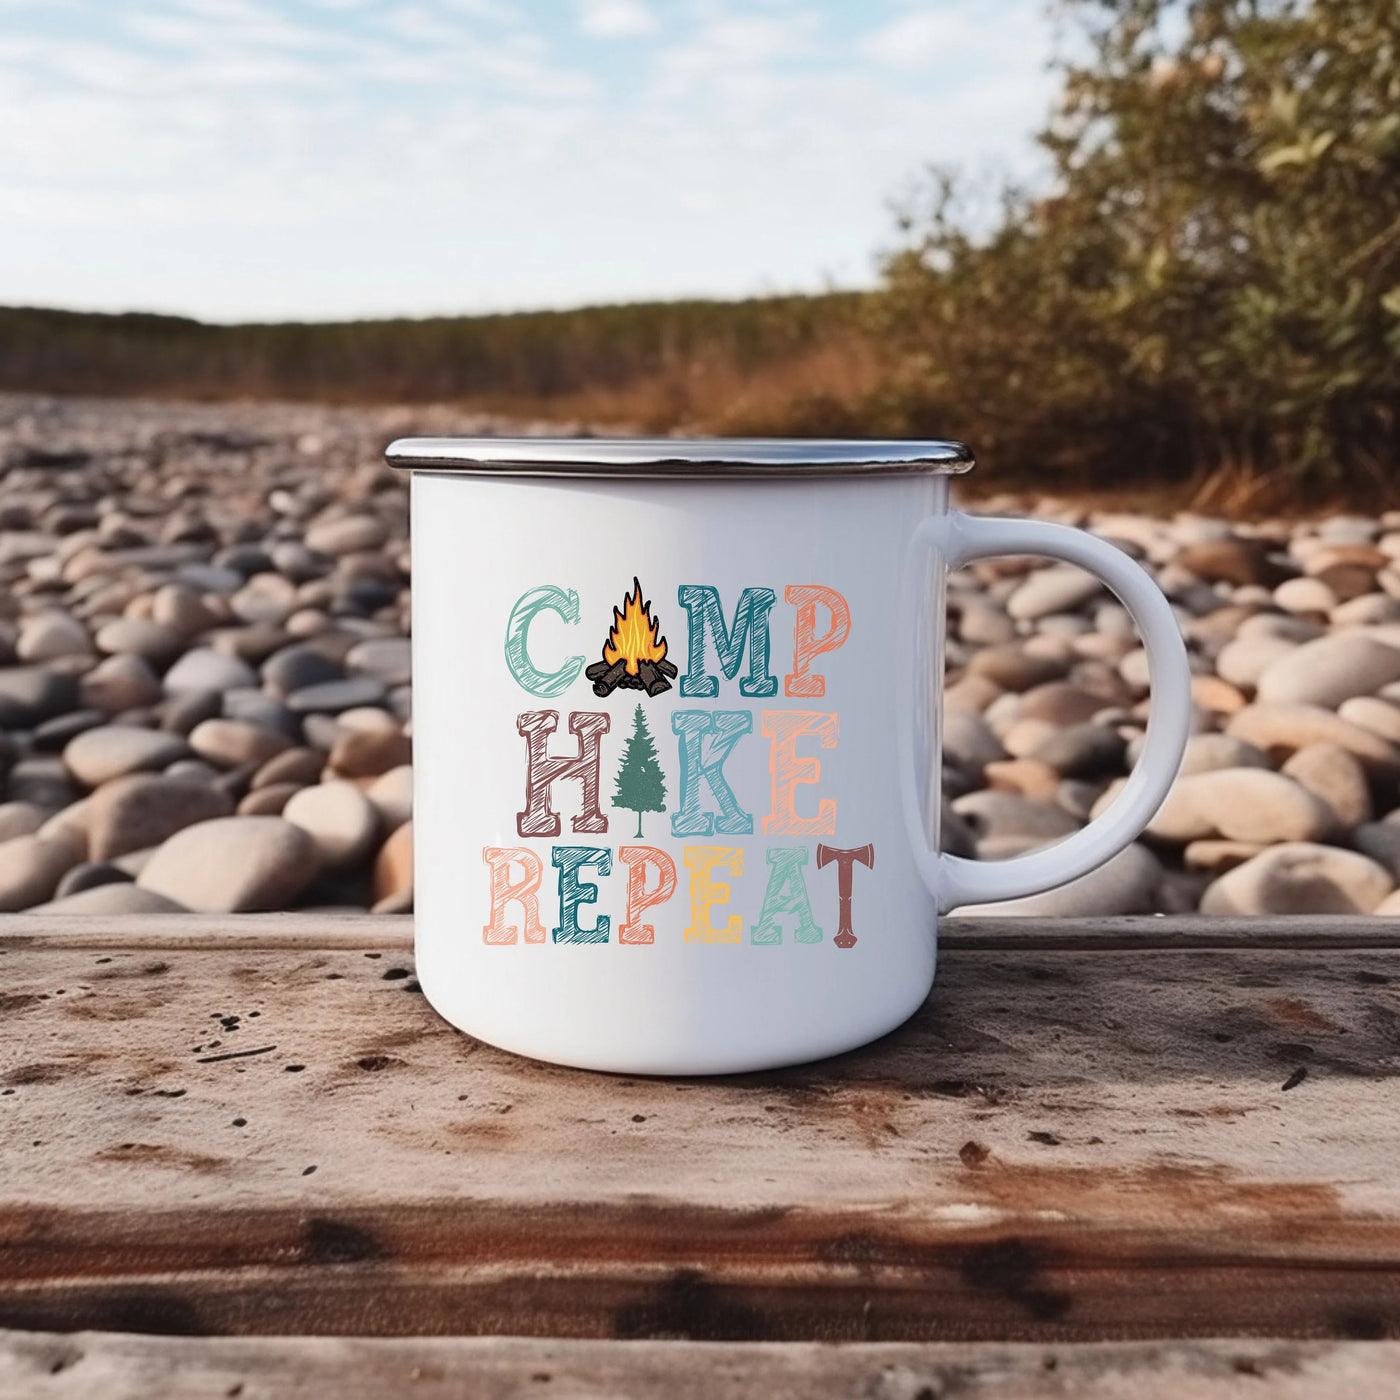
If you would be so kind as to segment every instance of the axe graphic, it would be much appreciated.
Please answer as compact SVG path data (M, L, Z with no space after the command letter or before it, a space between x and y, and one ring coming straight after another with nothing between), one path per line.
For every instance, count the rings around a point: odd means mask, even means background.
M839 930L833 941L840 948L851 948L858 940L852 929L851 909L854 863L859 862L869 868L873 868L874 858L873 843L854 849L833 848L819 843L816 854L816 865L818 870L834 860L838 866Z

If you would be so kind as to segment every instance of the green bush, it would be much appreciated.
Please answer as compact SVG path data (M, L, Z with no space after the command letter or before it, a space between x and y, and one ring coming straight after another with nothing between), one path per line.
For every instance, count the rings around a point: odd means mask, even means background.
M924 207L907 216L908 243L890 262L878 317L895 359L870 412L887 430L965 435L1005 478L1075 485L1190 480L1212 470L1272 482L1296 497L1365 493L1390 481L1400 455L1400 10L1393 0L1071 0L1062 8L1083 36L1086 59L1064 65L1061 102L1041 140L1054 166L1049 197L1008 189L991 233L975 237L956 181L935 174Z

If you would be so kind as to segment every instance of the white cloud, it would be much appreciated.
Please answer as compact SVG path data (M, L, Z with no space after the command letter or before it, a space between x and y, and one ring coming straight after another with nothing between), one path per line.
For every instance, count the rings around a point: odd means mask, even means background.
M710 83L729 96L774 92L770 76L777 67L797 61L808 53L816 27L816 17L799 12L787 15L718 15L707 20L695 32L664 50L656 62L654 95L664 101L676 100Z
M860 46L864 54L883 65L899 68L923 67L964 50L977 35L977 26L966 14L955 9L945 8L917 10L899 17L869 34Z
M642 0L578 0L577 6L579 28L583 33L597 37L633 37L653 32L658 26L656 16Z
M729 295L871 281L874 251L893 238L888 202L926 162L1025 161L1051 91L1041 67L1049 39L1026 0L984 0L956 9L970 27L953 62L935 44L924 67L906 68L843 32L813 0L654 0L659 42L619 49L580 40L571 16L545 23L528 0L398 0L339 11L338 0L152 0L114 11L102 0L66 0L89 18L76 33L32 27L0 39L0 302L172 310L230 319L450 312L692 294Z

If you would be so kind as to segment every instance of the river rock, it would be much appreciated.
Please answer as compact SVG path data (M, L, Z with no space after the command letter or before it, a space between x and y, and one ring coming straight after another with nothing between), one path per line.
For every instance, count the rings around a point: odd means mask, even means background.
M211 564L193 562L180 565L177 571L177 578L206 594L231 594L243 583L243 577L238 571Z
M381 847L374 863L372 885L374 900L374 913L405 912L411 909L413 892L413 825L411 821L401 826L387 838Z
M90 889L113 883L129 883L132 877L117 867L106 863L83 861L69 869L60 880L54 892L54 898L58 899Z
M1213 875L1219 875L1244 863L1268 849L1266 845L1258 843L1209 838L1191 842L1185 846L1183 853L1183 863L1188 870L1204 871Z
M1310 843L1288 843L1272 847L1212 882L1202 898L1201 913L1216 915L1365 914L1375 909L1394 887L1394 879L1379 862L1353 851Z
M993 762L986 765L983 774L984 781L992 789L1017 793L1036 802L1058 802L1061 782L1060 774L1047 764L1033 758L1020 758Z
M106 916L171 914L188 912L184 906L157 893L127 881L96 886L37 906L26 912L33 914L95 915Z
M1268 634L1248 636L1241 635L1223 646L1216 657L1216 669L1220 678L1240 689L1253 691L1261 676L1273 665L1297 650L1297 644L1291 639Z
M274 573L261 573L255 575L231 597L230 606L235 615L244 621L253 624L280 625L297 607L298 597L296 587L292 582Z
M169 583L158 589L153 596L151 606L151 622L168 628L186 639L218 625L219 616L205 604L197 590L185 584Z
M146 658L133 654L111 655L82 676L80 683L80 704L114 715L159 704L165 694L162 686Z
M1287 611L1300 614L1327 615L1339 604L1336 595L1324 582L1317 578L1299 577L1284 581L1273 591L1273 598L1277 605Z
M1069 668L1066 660L1052 656L1037 655L1027 651L1022 643L1011 643L986 648L977 652L968 663L968 674L992 681L1004 690L1020 692L1064 676Z
M60 753L71 739L87 730L107 723L110 716L101 710L81 709L57 716L37 726L32 733L32 747L34 752L43 754ZM0 762L0 768L8 768L12 762Z
M209 647L200 647L186 652L171 668L164 678L165 690L171 694L188 691L222 691L238 687L255 687L258 682L257 676L247 664L235 656L228 655Z
M1352 542L1348 543L1329 543L1310 551L1304 563L1304 574L1320 578L1337 568L1349 568L1373 572L1387 566L1391 558L1387 553L1368 543Z
M1264 703L1298 703L1333 708L1354 696L1375 694L1384 684L1400 679L1400 650L1360 632L1341 632L1306 643L1270 664L1258 679L1257 698Z
M34 667L0 667L0 729L27 729L56 715L75 708L78 703L78 679L71 674Z
M1306 746L1296 751L1285 763L1281 771L1324 802L1335 813L1340 829L1350 829L1371 819L1372 809L1370 790L1364 769L1356 757L1335 744L1321 743Z
M164 665L178 655L183 645L183 636L172 627L150 620L124 617L112 621L98 629L95 639L98 649L109 654L135 654L155 663Z
M1362 595L1332 608L1329 619L1333 627L1339 628L1393 625L1400 622L1400 601L1383 592Z
M412 742L402 731L359 731L339 734L330 750L328 766L338 776L353 778L374 777L412 761Z
M981 598L970 598L964 602L959 611L958 622L958 636L962 641L978 646L1011 642L1017 634L1015 624L1003 609ZM371 667L358 667L355 669L366 669L392 684L381 672Z
M1226 582L1236 584L1271 584L1277 580L1279 569L1268 560L1266 545L1260 541L1237 538L1225 538L1191 544L1177 554L1174 564L1207 582Z
M375 778L365 789L365 795L374 807L379 817L380 829L387 834L395 830L411 818L413 797L413 771L411 765L401 765Z
M1121 768L1125 750L1125 740L1113 729L1098 724L1086 723L1061 728L1042 742L1030 756L1053 769L1063 777L1080 778L1096 778L1115 772Z
M982 714L998 697L1005 693L1002 688L989 679L978 675L964 674L959 680L947 686L944 693L944 706L946 711L965 710Z
M200 757L219 768L230 769L250 765L256 769L292 746L290 741L284 734L244 720L219 718L202 721L189 735L189 747Z
M16 912L50 899L62 875L82 857L68 842L47 840L37 835L22 835L0 843L0 912Z
M370 516L353 515L318 522L309 529L305 538L305 544L311 550L324 555L338 556L361 551L376 550L383 546L387 539L387 532L382 522Z
M1366 729L1393 744L1400 744L1400 707L1387 700L1371 696L1355 696L1342 703L1337 712L1341 719Z
M1067 835L1079 829L1080 823L1068 813L1054 805L1029 801L1011 793L983 790L956 799L952 804L953 810L978 839L1011 837L1050 840Z
M350 649L345 658L346 667L353 672L370 675L389 687L403 685L411 682L411 644L408 637L387 637L369 638Z
M283 697L308 687L344 679L345 673L342 665L317 647L307 644L285 647L269 656L262 666L263 681L274 694Z
M356 707L377 705L384 700L386 692L382 683L371 676L354 676L307 686L292 692L286 696L286 706L296 714L320 713L331 714Z
M943 751L945 756L957 763L970 773L981 773L986 765L1006 758L1006 751L986 722L977 713L955 710L945 714L943 724Z
M63 657L92 655L92 645L86 627L63 611L51 610L30 618L21 627L16 647L17 656L23 661L35 663L48 661Z
M1016 721L1005 728L1001 734L1001 739L1007 754L1016 758L1027 758L1032 756L1042 744L1060 733L1060 727L1046 720L1025 719Z
M296 746L285 750L271 758L256 771L250 785L252 789L286 783L304 786L320 781L326 761L326 754L318 749L302 746Z
M0 844L20 836L34 834L51 815L49 810L33 803L20 801L8 801L0 805Z
M1400 825L1390 821L1378 822L1368 822L1358 826L1352 835L1352 842L1358 850L1384 866L1393 879L1400 880Z
M291 798L305 789L303 785L283 782L250 789L238 802L236 809L237 815L281 815Z
M315 842L303 829L276 816L232 816L185 827L164 842L141 870L137 883L195 911L209 913L251 912L289 908L319 873L320 861Z
M95 861L108 861L131 852L157 846L178 831L193 824L231 815L234 806L226 794L211 784L168 775L136 774L104 784L93 794L88 805L87 825L90 857Z
M182 692L168 696L161 707L160 728L186 737L200 723L207 719L220 716L222 709L222 694L214 689Z
M376 732L401 732L403 723L385 710L371 706L360 706L339 712L335 718L337 724L344 730Z
M189 749L182 737L162 731L121 725L107 725L85 731L71 741L63 751L63 764L80 783L93 788L133 772L157 770L188 755Z
M51 810L57 810L77 801L81 794L79 788L71 779L60 757L48 755L35 755L16 763L9 774L5 790L10 800L30 803Z
M1216 714L1233 714L1244 708L1248 702L1244 694L1236 687L1218 676L1210 675L1194 675L1191 681L1191 693L1194 704L1202 710Z
M1042 720L1058 726L1081 724L1092 719L1112 701L1106 695L1066 682L1051 682L1031 689L1021 695L1017 713L1021 718Z
M365 795L352 782L341 780L321 783L300 790L287 802L282 814L286 819L308 832L315 842L324 866L328 869L342 869L354 865L366 856L373 847L379 831L378 812Z
M1298 704L1254 704L1229 718L1225 733L1250 743L1271 755L1285 757L1298 749L1312 744L1330 743L1350 752L1372 776L1394 776L1400 769L1400 751L1373 733L1317 706Z
M1148 835L1159 840L1182 844L1212 837L1256 843L1314 841L1336 830L1336 817L1331 808L1291 778L1258 766L1210 771L1179 778L1147 830Z
M1104 587L1096 577L1073 565L1057 564L1036 570L1011 594L1006 603L1006 610L1010 618L1029 621L1076 609L1100 593Z

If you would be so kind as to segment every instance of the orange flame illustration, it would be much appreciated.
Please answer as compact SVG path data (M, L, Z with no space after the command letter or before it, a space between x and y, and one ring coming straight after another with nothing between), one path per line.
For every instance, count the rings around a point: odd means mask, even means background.
M643 601L639 580L634 577L634 591L625 597L622 609L614 608L614 621L603 651L603 658L610 666L624 660L627 674L636 676L640 661L660 662L667 656L667 643L659 634L659 624L651 615L649 601Z

